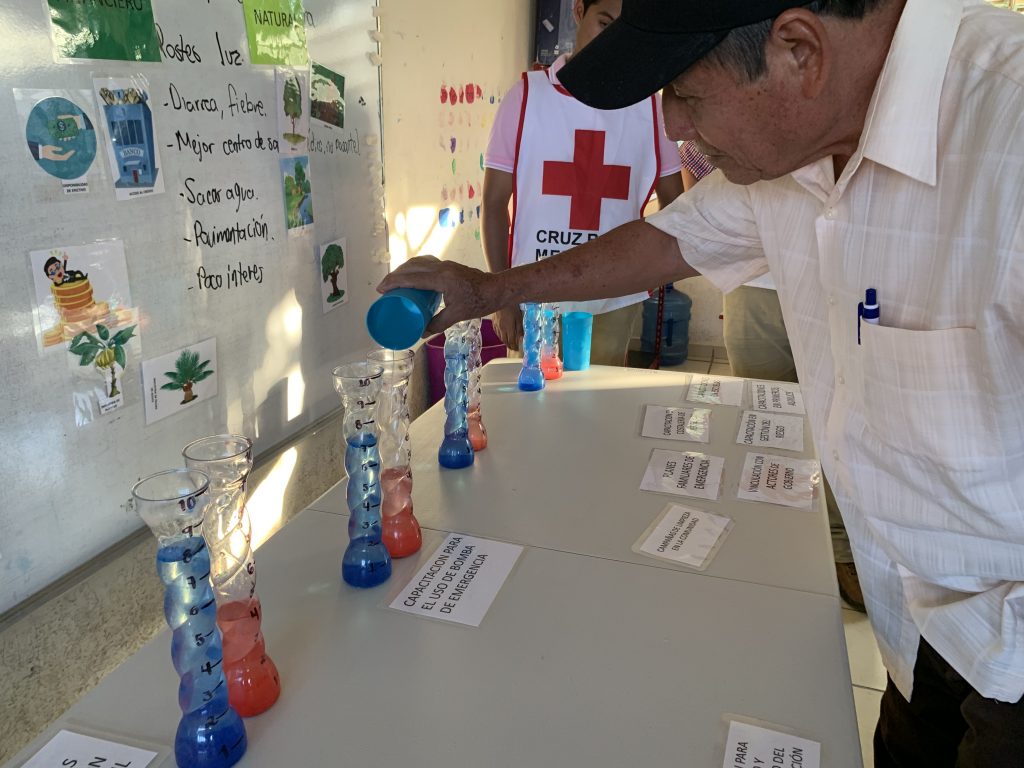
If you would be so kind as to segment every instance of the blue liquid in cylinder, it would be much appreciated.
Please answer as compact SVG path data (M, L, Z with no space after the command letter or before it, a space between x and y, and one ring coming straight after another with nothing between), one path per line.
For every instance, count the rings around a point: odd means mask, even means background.
M241 718L229 704L227 685L224 677L221 636L216 623L216 604L209 580L210 568L209 552L202 537L191 537L159 548L157 555L157 573L165 585L164 613L172 633L172 662L180 677L178 697L182 715L175 737L175 758L179 766L191 768L227 768L235 764L246 751L247 743L245 728Z
M543 317L541 305L533 303L524 304L524 319L523 365L518 378L518 388L523 391L538 391L543 389L545 385L545 380L541 366L541 361L543 338Z
M380 458L377 437L370 431L358 433L347 439L345 463L349 479L346 491L347 505L350 511L349 526L350 541L343 556L342 567L342 579L352 586L363 588L373 587L386 581L391 576L392 564L390 555L382 540L380 472Z
M438 461L441 466L451 469L461 469L474 464L475 453L469 437L468 407L469 395L470 322L460 322L447 331L444 350L445 356L445 381L446 389L444 403L446 418L444 428L444 437L438 451Z

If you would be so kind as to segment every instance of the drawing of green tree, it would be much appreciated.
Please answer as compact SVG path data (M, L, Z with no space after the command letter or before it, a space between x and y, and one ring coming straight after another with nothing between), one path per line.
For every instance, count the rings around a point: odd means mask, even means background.
M184 398L181 404L187 404L198 398L193 389L195 384L213 375L214 370L207 367L211 364L211 360L199 361L199 353L189 350L184 350L175 361L175 371L163 373L165 377L169 378L170 382L163 385L161 390L183 390Z
M126 364L126 354L124 346L134 335L135 325L122 329L112 336L108 328L101 323L95 326L96 334L85 331L75 336L69 348L70 352L80 357L79 366L94 364L101 373L109 370L111 379L108 397L113 398L120 394L117 387L116 364L123 370Z
M292 133L284 133L283 137L294 146L305 141L306 137L295 132L295 121L302 116L302 103L301 84L297 76L286 79L283 89L283 107L285 115L291 119L292 125Z
M331 281L333 289L327 298L328 303L333 303L343 298L345 292L338 287L337 281L339 273L344 266L344 256L342 248L337 244L330 244L322 256L322 274L323 282Z
M304 166L300 163L296 163L294 170L294 181L299 192L305 194L309 194L311 191L311 185L305 173Z

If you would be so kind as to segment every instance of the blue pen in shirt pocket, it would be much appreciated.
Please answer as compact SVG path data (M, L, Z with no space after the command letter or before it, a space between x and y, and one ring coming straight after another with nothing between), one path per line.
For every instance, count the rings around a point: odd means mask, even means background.
M880 320L880 308L877 299L877 292L875 288L866 289L865 301L858 303L858 345L861 345L861 322L878 325Z

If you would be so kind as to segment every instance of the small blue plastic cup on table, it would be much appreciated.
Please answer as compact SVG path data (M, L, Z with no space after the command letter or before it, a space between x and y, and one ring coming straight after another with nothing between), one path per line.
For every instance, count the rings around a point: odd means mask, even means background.
M385 349L400 350L411 348L419 340L438 308L441 297L438 292L409 288L396 288L382 295L371 305L367 313L366 322L369 333L375 342Z
M564 371L578 371L587 370L590 366L590 358L592 334L593 314L585 312L569 312L562 316L562 338Z

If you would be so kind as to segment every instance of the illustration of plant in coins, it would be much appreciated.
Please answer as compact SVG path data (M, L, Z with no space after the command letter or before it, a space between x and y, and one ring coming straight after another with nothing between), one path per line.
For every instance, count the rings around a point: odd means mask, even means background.
M198 399L198 395L194 393L194 385L212 375L215 371L209 367L212 361L206 360L200 362L199 353L189 350L184 350L175 361L175 371L163 373L171 381L161 386L161 390L180 390L185 394L181 404L186 404Z
M295 132L295 123L302 115L302 103L301 84L297 76L286 79L283 89L283 107L285 115L291 119L292 125L292 133L284 133L283 138L292 144L297 145L305 141L306 137Z
M344 255L341 246L337 244L332 244L327 247L322 257L322 278L324 283L330 280L333 289L327 298L328 302L333 303L341 299L346 291L340 289L337 282L339 274L344 265Z
M97 324L95 335L86 330L74 337L69 348L70 352L80 357L79 365L86 366L92 363L106 378L106 371L110 373L110 386L108 397L113 398L120 394L117 385L116 366L120 366L123 372L126 364L126 354L124 346L134 335L135 325L122 329L112 336L108 328L102 324Z

